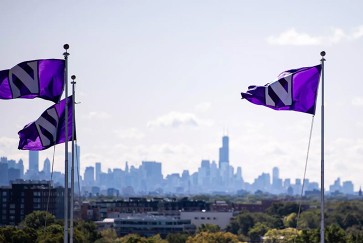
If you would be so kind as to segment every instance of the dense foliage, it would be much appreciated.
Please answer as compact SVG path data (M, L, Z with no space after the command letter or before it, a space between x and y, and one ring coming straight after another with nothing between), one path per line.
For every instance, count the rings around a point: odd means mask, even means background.
M281 202L273 204L264 212L241 212L232 219L225 232L215 225L206 224L199 227L194 235L190 235L183 233L176 233L167 235L165 240L158 235L146 238L135 234L119 237L113 229L108 229L98 233L94 222L74 221L74 243L88 242L103 243L118 242L131 243L135 242L148 243L159 243L224 242L291 242L302 243L307 242L316 243L320 242L320 212L317 203L313 201L309 202L305 201L311 208L307 207L299 213L298 204L293 202ZM326 203L325 223L326 221L325 236L325 242L343 242L350 243L363 242L363 201L357 200L345 201L331 200ZM17 227L11 226L0 227L0 242L29 243L39 242L40 243L63 242L63 226L62 221L58 220L52 215L46 212L36 211L27 216Z

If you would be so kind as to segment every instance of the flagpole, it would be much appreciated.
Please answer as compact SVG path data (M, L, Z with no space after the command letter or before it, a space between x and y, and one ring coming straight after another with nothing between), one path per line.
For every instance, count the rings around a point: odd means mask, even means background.
M320 213L321 213L320 217L321 217L320 242L324 243L325 239L324 234L325 229L324 214L324 163L324 63L326 59L324 57L326 53L325 54L325 50L320 53L321 54L322 80L322 92L321 117L321 208Z
M73 243L74 227L74 178L74 164L75 156L74 149L75 151L74 145L75 125L75 86L76 82L75 81L76 77L77 76L73 75L71 76L72 82L71 81L72 87L72 155L71 174L71 198L70 223L70 243Z
M64 243L68 243L68 190L68 98L68 59L69 53L66 51L69 49L69 45L65 44L64 46L65 52L63 53L65 61L65 183L64 188L65 186L64 195Z

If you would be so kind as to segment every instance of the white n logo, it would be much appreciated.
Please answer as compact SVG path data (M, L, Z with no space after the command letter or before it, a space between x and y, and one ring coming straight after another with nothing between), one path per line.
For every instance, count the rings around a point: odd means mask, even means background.
M292 75L291 75L284 77L284 78L272 83L265 88L265 93L266 105L273 106L277 107L276 106L276 102L277 103L281 101L285 106L292 105ZM286 89L281 83L281 81L286 82L287 84L287 91Z
M43 146L47 146L52 145L56 142L57 130L59 119L58 115L55 108L51 108L53 109L47 110L44 115L43 113L35 123L41 141Z
M33 61L33 62L22 63L18 65L17 65L9 70L9 81L13 97L13 98L17 98L21 96L23 91L27 94L37 94L39 93L38 70L38 66L37 61Z

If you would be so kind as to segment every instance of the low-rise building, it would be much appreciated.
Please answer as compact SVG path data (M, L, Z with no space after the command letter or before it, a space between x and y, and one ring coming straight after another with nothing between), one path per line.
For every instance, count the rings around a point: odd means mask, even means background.
M218 225L222 230L226 228L230 221L233 216L233 212L223 212L211 211L191 212L181 211L180 214L180 219L185 220L191 220L191 223L197 227L199 227L203 224L209 224Z
M192 223L191 225L191 220L185 219L178 219L174 217L159 216L149 215L134 215L121 218L114 219L114 228L118 236L123 236L129 234L138 234L142 236L148 237L159 233L161 237L165 237L171 233L186 233L191 234L195 233L196 228Z

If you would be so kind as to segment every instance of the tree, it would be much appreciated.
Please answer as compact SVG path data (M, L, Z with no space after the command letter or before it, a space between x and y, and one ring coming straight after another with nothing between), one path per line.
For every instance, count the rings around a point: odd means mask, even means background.
M113 242L117 239L117 235L115 230L111 228L107 229L105 229L101 231L100 236L101 234L101 238L98 239L94 242L99 243L104 243Z
M42 243L62 243L64 238L64 235L63 228L61 225L57 224L53 224L45 228L45 230L42 229L38 230L38 238L37 242Z
M336 225L329 225L325 230L325 239L327 243L333 243L346 242L346 234L344 230L338 226Z
M45 211L33 211L32 213L28 214L25 218L20 224L20 226L32 228L32 229L37 230L46 226L51 225L54 223L55 223L55 216Z
M290 215L284 217L283 220L284 226L288 228L290 227L292 228L296 228L297 224L297 215L296 213L293 213L289 214Z
M28 235L27 232L21 229L16 228L12 226L6 226L0 228L0 242L4 242L21 243L30 243L34 242L34 239L32 237L32 235Z
M352 228L348 228L346 232L347 236L347 243L359 243L363 242L363 233L362 229L355 227L350 227Z
M166 240L170 243L185 243L187 239L189 236L188 234L182 233L171 233L166 236Z
M217 243L215 242L222 243L238 243L239 241L237 236L231 233L227 232L220 232L212 233L206 232L202 232L195 235L196 236L191 236L187 239L186 243Z
M266 212L273 215L277 215L281 217L294 213L298 212L299 206L297 203L288 202L286 203L273 203L272 206L269 207Z
M80 231L84 236L87 242L94 242L98 239L102 237L101 236L97 231L96 225L94 222L90 221L86 221L80 220L82 221L76 221L75 224L76 225L75 229Z
M257 223L249 230L248 235L251 241L256 242L260 241L261 237L265 235L265 233L270 229L267 226L262 223Z
M301 232L295 229L291 228L287 228L285 229L280 229L282 230L274 229L270 229L264 236L264 242L269 243L294 243L301 233Z
M199 231L197 232L209 232L213 233L218 232L221 230L219 226L218 225L210 224L201 224L200 228L199 226L197 230Z
M320 225L320 219L319 212L315 210L313 211L306 211L301 214L299 219L298 220L298 224L297 224L299 229L315 229L319 227Z

